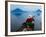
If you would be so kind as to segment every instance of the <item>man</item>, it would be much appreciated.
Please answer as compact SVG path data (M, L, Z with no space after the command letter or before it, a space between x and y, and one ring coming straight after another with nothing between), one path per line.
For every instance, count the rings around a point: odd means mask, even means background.
M29 16L26 21L25 24L23 31L29 31L34 30L34 18L33 20L34 16Z

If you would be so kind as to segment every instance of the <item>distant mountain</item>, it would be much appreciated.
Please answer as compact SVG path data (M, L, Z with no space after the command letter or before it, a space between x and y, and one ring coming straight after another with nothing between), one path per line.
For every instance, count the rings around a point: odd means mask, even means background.
M19 8L16 8L16 9L11 12L23 12L23 10Z
M40 12L41 14L41 10L39 9L35 12Z
M35 13L38 17L40 15L42 11L39 9L38 8L35 12Z
M26 11L21 10L23 9L17 8L12 11L11 12L12 14L18 16L24 13Z

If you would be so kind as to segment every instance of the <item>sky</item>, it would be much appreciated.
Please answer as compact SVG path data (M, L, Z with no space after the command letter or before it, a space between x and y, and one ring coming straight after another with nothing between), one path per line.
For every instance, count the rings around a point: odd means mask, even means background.
M41 9L41 6L34 5L30 6L32 5L27 6L29 5L15 5L11 4L11 10L13 10L17 8L19 8L25 11L37 10L38 8Z
M31 15L31 16L35 16L34 20L35 19L35 28L36 30L40 29L41 27L40 27L41 26L40 23L41 23L41 12L43 11L41 10L42 9L41 6L34 5L32 6L32 5L28 5L27 7L26 5L14 5L14 4L11 4L10 9L11 10L11 26L12 26L12 30L15 31L17 29L21 27L23 22L25 22L27 18ZM19 27L17 28L17 27ZM39 23L38 23L39 22ZM39 26L39 27L38 26ZM38 27L38 28L37 28Z

